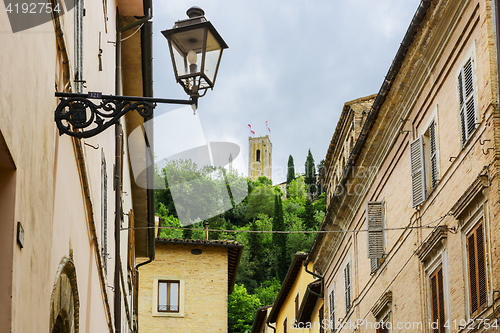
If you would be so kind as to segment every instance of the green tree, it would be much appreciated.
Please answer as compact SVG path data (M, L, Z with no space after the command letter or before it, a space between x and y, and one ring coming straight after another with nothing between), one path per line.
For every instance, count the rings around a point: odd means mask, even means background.
M291 183L295 178L295 172L294 163L292 155L289 155L288 161L287 176L286 184L287 198L289 197L288 190L289 187Z
M313 205L311 199L308 197L306 200L304 207L304 217L303 215L304 221L304 225L307 230L312 230L315 226L316 223L315 218L315 213Z
M297 203L302 206L305 204L305 201L307 197L307 191L305 185L304 179L302 175L299 175L298 177L293 180L290 184L289 188L287 191L289 195L287 202L290 202Z
M260 214L265 214L272 217L273 207L274 190L273 187L269 185L265 185L259 182L256 187L252 191L249 195L247 204L245 212L245 218L247 222L252 220L256 218Z
M276 252L277 264L277 274L281 281L283 281L286 274L288 268L287 255L287 238L288 238L286 233L273 233L273 246ZM277 194L275 197L275 207L273 219L273 231L285 231L285 227L281 197Z
M306 185L306 188L308 193L311 198L315 198L316 194L316 181L317 183L316 174L316 170L313 157L311 152L310 149L309 149L305 164L305 176L304 180Z
M281 289L281 285L280 280L275 276L272 280L268 280L261 283L259 287L255 291L255 296L259 299L261 304L264 306L273 304L274 300L276 299L280 289Z
M251 330L254 315L256 311L261 305L261 304L257 296L248 294L247 290L244 285L235 284L233 292L228 298L228 320L229 332L245 332Z
M254 270L253 279L258 284L259 284L266 279L265 272L264 261L262 257L263 250L261 236L262 234L258 233L259 230L257 221L255 219L251 224L250 230L255 232L253 233L249 233L248 236L249 260L253 265Z

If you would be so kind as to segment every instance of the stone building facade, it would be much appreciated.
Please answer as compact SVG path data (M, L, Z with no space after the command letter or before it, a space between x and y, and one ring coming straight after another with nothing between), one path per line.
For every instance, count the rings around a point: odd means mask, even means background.
M336 170L325 170L322 175L327 194L327 213L320 229L329 232L318 235L307 258L324 282L325 317L335 322L339 332L498 332L500 271L498 250L500 221L498 217L500 210L500 112L498 104L498 1L480 0L430 1L424 0L420 4L391 67L367 114L341 175L336 179ZM330 167L343 166L341 154L331 153L346 141L334 139L324 164ZM339 123L335 133L348 132L351 124L345 121Z
M248 177L252 180L256 181L259 177L264 176L271 180L272 180L272 144L268 135L254 138L249 137L249 160Z

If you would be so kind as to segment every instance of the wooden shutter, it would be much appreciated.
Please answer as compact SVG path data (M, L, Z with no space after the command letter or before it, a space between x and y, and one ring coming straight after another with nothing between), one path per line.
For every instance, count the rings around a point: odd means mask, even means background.
M431 294L431 305L432 319L433 323L438 323L436 328L432 331L438 333L445 333L445 309L444 296L443 275L443 271L441 266L430 276Z
M375 259L379 258L383 258L385 254L384 243L384 219L385 213L384 208L384 202L380 201L374 201L370 202L367 202L366 207L368 244L368 258L372 258Z
M437 154L436 131L436 126L435 121L432 121L429 127L428 134L429 132L429 140L430 160L431 184L431 188L434 189L437 184L438 180L438 165Z
M348 313L351 307L351 276L350 263L347 263L347 264L344 269L345 287L345 300L346 310L346 314Z
M134 217L134 211L131 209L129 213L129 228L128 251L128 262L129 268L132 272L133 271L135 266L135 232L134 228L135 224Z
M481 311L483 307L487 302L486 266L484 243L484 227L481 220L467 236L467 246L469 278L469 287L470 309L471 315L475 315Z
M476 122L477 114L475 102L474 75L472 57L466 63L461 70L458 79L459 102L460 108L461 137L462 141L462 145L464 145L473 133L476 127Z
M335 330L335 292L334 285L333 285L329 295L329 307L330 315L329 320L330 318L331 332L333 333ZM321 325L321 320L320 323Z
M410 143L411 170L412 196L412 206L415 207L419 205L425 201L425 191L426 187L425 180L424 153L423 139L424 138L420 137L414 141Z

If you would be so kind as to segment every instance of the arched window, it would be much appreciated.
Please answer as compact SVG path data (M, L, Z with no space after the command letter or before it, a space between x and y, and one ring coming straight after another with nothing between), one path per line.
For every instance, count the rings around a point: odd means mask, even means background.
M260 162L260 149L257 149L256 154L256 161L259 162Z

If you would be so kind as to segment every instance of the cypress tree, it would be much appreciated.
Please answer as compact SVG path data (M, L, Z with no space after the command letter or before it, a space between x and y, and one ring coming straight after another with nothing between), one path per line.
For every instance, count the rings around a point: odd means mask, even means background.
M286 186L287 198L289 198L289 193L288 189L290 185L290 184L295 178L295 174L294 163L292 155L289 155L288 163L287 176Z
M273 233L273 245L277 254L277 274L281 281L283 281L287 272L288 266L287 257L286 252L287 254L286 248L288 235L284 233ZM275 211L273 221L273 231L285 231L285 227L282 204L281 198L279 195L275 195Z
M314 210L311 199L308 197L306 200L304 207L305 211L304 212L304 226L305 226L307 230L311 230L314 228L315 224L314 214Z
M315 197L316 191L316 169L313 157L311 153L310 149L309 149L307 158L305 164L305 176L304 181L306 185L309 195L312 199Z

